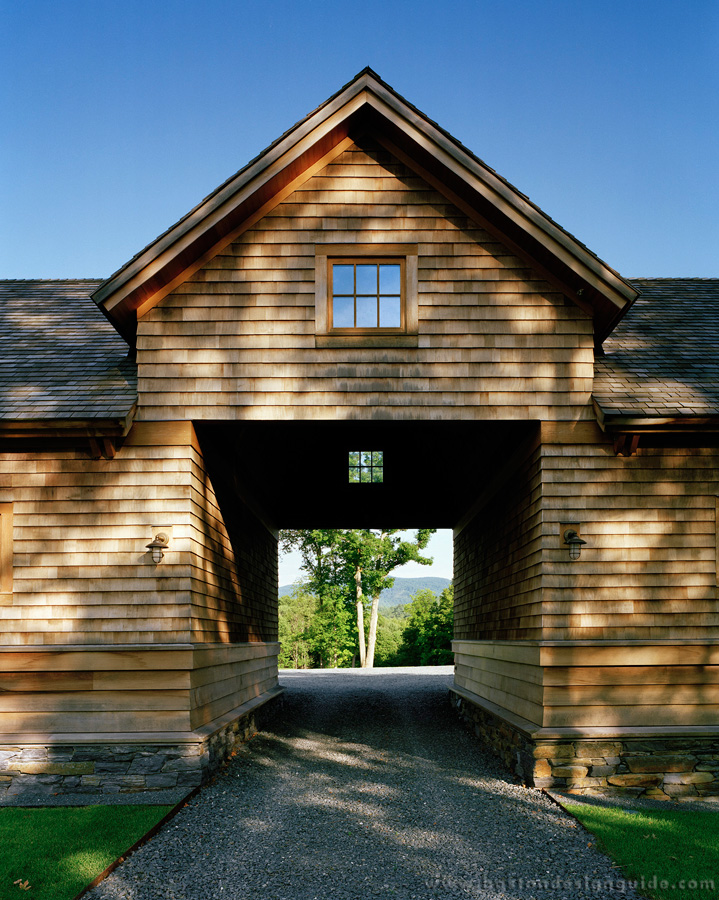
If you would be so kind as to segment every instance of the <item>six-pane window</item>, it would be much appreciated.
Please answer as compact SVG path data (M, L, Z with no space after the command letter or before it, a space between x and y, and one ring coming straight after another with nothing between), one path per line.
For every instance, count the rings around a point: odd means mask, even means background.
M383 483L383 451L350 451L348 455L349 465L349 483Z
M332 329L392 329L399 330L403 328L403 260L360 261L344 260L332 260L329 268L332 304Z

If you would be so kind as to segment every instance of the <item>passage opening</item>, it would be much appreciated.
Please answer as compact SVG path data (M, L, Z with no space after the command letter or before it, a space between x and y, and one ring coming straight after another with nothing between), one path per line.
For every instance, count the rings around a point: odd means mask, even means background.
M371 529L307 529L280 532L279 638L281 645L279 666L286 669L418 666L452 665L453 609L453 541L450 529L375 530Z

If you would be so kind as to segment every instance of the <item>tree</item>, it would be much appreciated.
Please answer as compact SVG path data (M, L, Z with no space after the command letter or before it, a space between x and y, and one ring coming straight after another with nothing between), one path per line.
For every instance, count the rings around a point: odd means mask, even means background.
M290 595L285 595L279 598L279 640L281 644L281 649L278 661L279 666L285 668L307 668L311 662L310 656L312 647L310 636L310 631L315 610L316 598L299 588Z
M321 668L341 667L349 663L353 655L354 636L352 626L352 618L346 603L343 591L337 586L331 586L325 593L322 604L318 599L309 632L311 647Z
M378 616L377 637L375 653L375 665L382 666L392 666L397 664L397 652L402 642L403 626L403 621L397 617L391 618L386 617L380 612Z
M354 598L357 626L357 639L361 666L373 668L376 643L379 599L382 590L395 584L389 573L411 560L423 565L431 565L432 559L421 555L435 529L418 529L414 540L402 540L401 529L321 530L289 530L281 533L281 546L283 553L294 548L301 553L303 560L302 568L308 575L308 586L317 594L321 607L332 591L344 597L345 606ZM366 598L371 598L369 634L365 635L364 615Z
M404 630L402 644L396 654L400 665L440 665L451 664L453 660L451 645L453 634L453 588L451 584L441 594L439 598L432 591L425 589L416 593L408 606L409 618Z

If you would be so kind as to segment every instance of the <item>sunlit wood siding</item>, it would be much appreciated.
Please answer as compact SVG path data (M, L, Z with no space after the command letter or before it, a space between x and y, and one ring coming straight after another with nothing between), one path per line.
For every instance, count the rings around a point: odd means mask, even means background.
M368 142L364 147L352 146L140 319L138 326L141 419L334 418L568 418L592 417L589 402L593 364L591 318L555 292L512 253L471 222L386 151ZM410 244L418 247L419 347L316 348L315 343L315 244L345 243Z
M620 729L628 733L644 730L664 729L667 734L693 728L717 727L717 700L719 696L719 648L710 638L694 640L673 639L665 632L665 640L655 642L636 640L586 643L564 642L542 647L544 728L583 730L586 734L608 734Z
M231 537L222 517L190 422L136 426L113 460L93 460L81 451L0 454L0 500L6 516L12 507L11 590L0 594L0 735L24 735L25 741L60 734L179 734L209 723L272 688L277 682L276 612L277 572L276 539L248 513L233 518L244 526ZM171 539L162 562L155 566L145 546L159 530L167 532Z
M615 457L611 442L587 444L544 445L542 452L543 536L544 640L666 640L687 639L716 640L719 636L719 600L717 589L716 497L719 493L719 450L683 447L642 447L631 457ZM560 536L560 523L576 520L587 543L579 560L571 562Z
M113 460L93 460L81 451L0 454L0 497L13 503L13 589L0 606L0 643L8 645L169 643L188 641L190 634L190 460L188 447L135 446L131 439ZM153 538L153 531L170 528L173 537L161 566L153 565L145 545Z
M573 732L601 735L656 728L702 728L717 725L719 608L717 581L717 497L719 493L719 451L709 448L646 445L631 457L615 456L612 441L594 425L564 430L545 423L531 466L512 474L500 492L501 503L488 503L455 540L455 574L458 603L455 631L456 684L502 710L559 735ZM579 560L570 560L562 529L572 523L586 541ZM521 522L522 493L535 498L535 515Z

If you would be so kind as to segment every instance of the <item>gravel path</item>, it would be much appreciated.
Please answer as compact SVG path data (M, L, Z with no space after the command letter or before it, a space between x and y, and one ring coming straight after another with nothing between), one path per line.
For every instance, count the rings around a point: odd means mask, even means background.
M452 675L425 669L368 673L357 671L286 673L280 678L287 690L284 710L272 728L260 734L239 751L233 762L160 832L88 896L92 900L216 900L220 898L263 900L363 900L376 897L400 900L526 900L570 900L614 896L622 886L608 859L589 846L593 839L545 795L514 783L460 726L446 699ZM637 897L630 888L620 896Z

